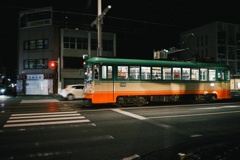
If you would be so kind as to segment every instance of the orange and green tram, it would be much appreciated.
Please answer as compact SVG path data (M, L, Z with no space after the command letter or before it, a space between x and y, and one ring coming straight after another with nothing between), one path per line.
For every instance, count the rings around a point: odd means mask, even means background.
M230 72L228 66L222 64L208 63L186 62L169 61L149 60L125 59L95 57L86 60L84 65L85 71L85 101L88 104L115 103L121 105L133 104L142 105L152 102L182 101L186 100L197 101L211 101L217 99L226 99L231 98L230 89Z

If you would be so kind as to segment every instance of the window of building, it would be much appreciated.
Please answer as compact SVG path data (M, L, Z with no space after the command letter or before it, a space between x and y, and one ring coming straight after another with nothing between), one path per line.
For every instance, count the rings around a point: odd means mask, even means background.
M24 41L24 50L28 50L43 49L48 49L49 44L47 39L40 39L36 40Z
M199 69L193 69L195 68L191 69L191 80L199 80Z
M70 46L69 44L70 48L71 49L75 49L75 38L71 37L70 38Z
M163 67L163 80L171 80L171 68L167 67Z
M46 39L45 38L43 45L43 46L44 49L48 49L49 45L49 41Z
M29 49L31 50L36 49L36 41L35 40L31 40L30 43L29 47L30 45Z
M128 79L128 66L118 66L118 79L120 80L124 80Z
M190 80L190 68L182 68L182 80Z
M69 37L65 37L63 38L64 42L64 48L69 48L70 44L69 41L70 43L70 38Z
M181 68L173 68L173 80L181 80Z
M64 55L63 60L63 68L66 69L78 69L83 68L83 58L81 57L65 57Z
M36 67L36 60L32 59L34 60L29 60L29 69L35 69Z
M207 69L203 68L202 68L200 70L200 81L207 81L207 72L208 74Z
M24 50L29 50L29 41L24 41Z
M141 67L141 79L144 80L150 80L151 78L150 74L151 76L151 67Z
M76 49L75 48L75 38L73 37L64 37L64 38L63 41L64 39L63 45L64 43L64 48Z
M152 67L152 80L160 80L161 78L161 67Z
M91 49L93 50L97 50L98 46L97 39L91 39Z
M140 78L140 67L138 66L130 66L130 77L129 75L130 79L131 80L139 80Z
M103 50L106 51L113 51L113 41L111 40L103 40Z
M24 69L47 69L48 67L48 59L27 59L29 60L24 60Z
M42 49L43 48L43 44L44 40L40 39L41 40L37 40L37 47L35 48L39 49Z
M77 38L77 49L86 49L87 51L88 47L88 39L86 38Z
M214 69L209 69L209 81L215 81L216 79L216 70Z

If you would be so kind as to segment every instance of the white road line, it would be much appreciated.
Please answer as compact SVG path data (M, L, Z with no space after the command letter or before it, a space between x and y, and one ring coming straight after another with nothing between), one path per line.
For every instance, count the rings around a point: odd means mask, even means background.
M132 156L121 159L124 160L132 160L138 158L139 158L141 157L137 154L135 154Z
M208 110L215 109L221 109L234 108L239 108L240 106L223 106L221 107L212 107L200 108L196 108L193 110L201 110L210 109Z
M112 109L113 111L126 115L139 120L144 120L148 119L148 118L135 114L125 111L118 109Z
M69 112L54 112L40 113L33 113L19 114L13 114L10 116L20 116L33 115L43 115L52 114L50 115L55 114L64 114L69 113L67 114L73 113L77 113L77 111L71 111Z
M23 100L19 103L44 103L55 102L59 102L59 100L55 99L42 99L38 100Z
M210 113L194 114L182 115L177 115L163 116L149 117L146 118L155 119L168 118L172 118L187 117L202 116L212 115L227 114L236 113L240 113L240 111L231 111L227 112L224 112Z
M31 126L35 126L44 125L48 125L63 124L78 123L91 122L88 120L74 120L70 121L60 121L48 122L32 123L28 123L12 124L7 124L2 127L16 127Z
M7 123L12 123L27 122L32 122L47 121L51 121L64 120L68 120L73 119L71 120L76 119L83 119L86 117L82 116L78 116L74 117L68 117L54 118L50 118L36 119L28 119L14 120L8 120Z
M32 116L23 116L11 117L8 119L24 119L33 118L37 118L52 117L61 117L76 116L80 116L80 114L58 114L54 115L46 115Z

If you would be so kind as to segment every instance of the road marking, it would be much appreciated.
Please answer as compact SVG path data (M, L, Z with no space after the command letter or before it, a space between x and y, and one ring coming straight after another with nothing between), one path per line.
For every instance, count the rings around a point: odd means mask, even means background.
M38 100L23 100L19 103L44 103L55 102L59 102L59 100L55 99L42 99Z
M195 114L182 115L178 115L164 116L151 117L147 117L153 119L169 118L175 118L184 117L199 116L215 115L224 114L239 113L240 113L240 111L230 111L228 112L224 112L210 113Z
M126 115L139 120L144 120L148 119L148 118L135 114L125 111L118 109L112 109L113 111Z
M90 122L90 120L86 119L85 118L85 117L80 114L76 112L49 112L45 113L35 113L17 114L13 114L6 123L3 127L17 127L30 126L49 125L62 124L81 123Z
M192 138L201 137L203 135L197 134L189 136Z
M50 118L36 119L28 119L14 120L8 120L7 123L13 123L26 122L30 122L45 121L50 121L63 120L78 119L82 119L86 118L82 116L78 116L76 117L68 117L54 118Z
M32 123L28 123L12 124L7 124L2 127L17 127L30 126L34 126L45 125L49 125L62 124L77 123L91 122L89 121L91 120L74 120L70 121L62 121L48 122Z
M64 114L69 113L69 114L73 113L77 113L77 111L71 111L69 112L54 112L40 113L33 113L19 114L12 114L12 116L20 116L33 115L42 115L55 114Z
M139 158L141 157L137 154L135 154L132 156L121 159L124 160L132 160L138 158Z
M11 117L8 119L20 119L35 118L41 118L50 117L48 116L53 117L64 117L68 116L66 117L71 116L78 116L81 114L58 114L54 115L46 115L32 116L19 116L15 117L17 116Z
M200 108L196 108L193 110L199 110L210 109L208 110L215 109L219 109L232 108L240 108L240 106L223 106L221 107L212 107Z

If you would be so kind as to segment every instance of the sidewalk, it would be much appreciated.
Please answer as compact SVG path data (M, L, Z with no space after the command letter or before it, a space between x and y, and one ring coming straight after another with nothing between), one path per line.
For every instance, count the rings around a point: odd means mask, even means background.
M38 100L51 99L55 99L60 100L61 97L56 95L20 95L16 96L16 98L24 100Z

